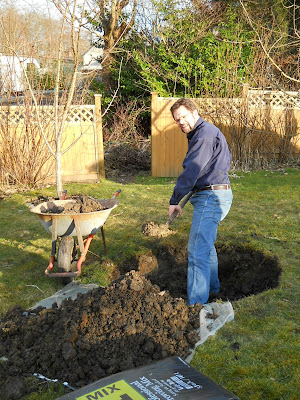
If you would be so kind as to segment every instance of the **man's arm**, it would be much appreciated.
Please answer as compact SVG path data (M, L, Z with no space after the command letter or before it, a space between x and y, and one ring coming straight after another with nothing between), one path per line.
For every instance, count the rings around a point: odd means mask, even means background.
M211 157L213 151L212 146L210 142L201 138L192 142L183 163L183 170L177 179L176 185L174 188L172 196L170 200L170 204L173 205L178 204L181 199L190 191L194 188L194 186Z

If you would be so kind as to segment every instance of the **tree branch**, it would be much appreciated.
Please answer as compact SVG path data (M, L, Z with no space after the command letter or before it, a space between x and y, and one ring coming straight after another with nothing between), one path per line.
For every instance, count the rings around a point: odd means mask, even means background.
M262 49L268 59L275 68L286 78L291 81L296 82L300 82L300 80L292 77L284 72L275 61L271 55L270 54L270 49L268 52L268 50L264 44L260 35L258 31L255 27L253 21L250 16L244 4L244 0L240 0L240 3L243 9L245 15L249 23L249 24L257 36Z

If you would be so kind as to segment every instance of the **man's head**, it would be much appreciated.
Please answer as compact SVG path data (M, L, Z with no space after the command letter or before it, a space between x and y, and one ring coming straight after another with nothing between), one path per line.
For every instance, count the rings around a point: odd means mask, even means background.
M200 117L196 106L193 101L187 98L181 98L174 103L170 109L173 116L175 122L176 122L183 132L187 134L193 130L197 121Z

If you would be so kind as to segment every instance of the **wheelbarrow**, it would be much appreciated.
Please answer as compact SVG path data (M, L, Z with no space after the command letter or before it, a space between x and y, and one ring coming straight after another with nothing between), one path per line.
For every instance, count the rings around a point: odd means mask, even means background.
M47 212L49 206L59 208L67 205L67 203L74 203L77 201L73 199L47 201L31 208L30 211L37 215L42 225L52 236L52 246L49 264L45 271L45 276L51 277L68 278L63 281L70 281L81 274L81 266L84 261L94 235L101 229L105 253L106 255L106 246L103 226L113 209L117 207L119 201L117 197L121 190L119 190L109 199L102 199L96 200L104 209L100 211L96 211L85 213L59 213ZM51 272L54 266L55 259L57 259L57 266L58 272ZM78 245L74 242L77 237ZM84 241L83 236L88 236ZM78 253L78 247L80 251L80 256Z

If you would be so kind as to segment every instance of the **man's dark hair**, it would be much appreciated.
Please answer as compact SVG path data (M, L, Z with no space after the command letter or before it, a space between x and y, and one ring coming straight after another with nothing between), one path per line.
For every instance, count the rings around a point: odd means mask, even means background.
M183 106L187 108L188 110L192 112L196 110L198 111L198 109L194 102L191 99L187 98L181 98L175 102L170 108L172 115L174 115L174 111L178 109L179 107Z

